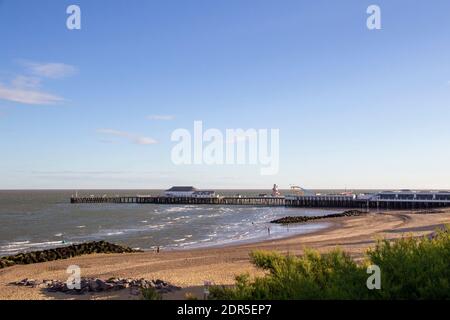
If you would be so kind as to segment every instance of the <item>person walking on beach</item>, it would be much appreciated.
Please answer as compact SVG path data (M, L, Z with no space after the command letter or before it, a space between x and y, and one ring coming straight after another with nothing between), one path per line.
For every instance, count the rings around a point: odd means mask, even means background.
M157 246L156 251L156 253L159 253L160 252L160 248L161 247Z
M269 237L270 235L270 227L267 228L268 234Z

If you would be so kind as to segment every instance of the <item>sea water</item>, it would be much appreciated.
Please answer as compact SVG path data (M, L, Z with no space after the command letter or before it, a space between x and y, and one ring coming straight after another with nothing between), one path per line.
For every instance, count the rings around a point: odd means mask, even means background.
M71 191L0 191L0 256L63 246L68 243L78 243L88 241L103 240L146 250L151 250L158 247L166 250L227 245L244 242L260 241L316 231L328 226L328 223L311 223L286 226L270 224L271 220L287 216L312 216L325 215L338 212L330 210L278 207L207 205L174 205L140 204L70 204ZM97 191L82 191L86 195L94 194L123 195L149 194L145 190L125 191ZM251 194L258 194L258 191L245 191Z

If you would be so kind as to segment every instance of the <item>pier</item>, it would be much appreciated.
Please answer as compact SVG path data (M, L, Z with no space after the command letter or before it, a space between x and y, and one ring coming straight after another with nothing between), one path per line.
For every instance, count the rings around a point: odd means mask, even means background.
M408 200L396 199L382 199L375 197L369 199L329 196L300 196L298 197L289 197L285 199L285 206L290 207L301 207L324 208L345 208L349 209L353 208L357 209L396 210L408 210L429 209L446 207L450 207L450 200L428 200L412 199Z
M259 196L235 197L226 196L204 197L200 198L194 197L142 196L101 196L71 197L70 202L74 204L90 204L101 203L124 204L150 204L173 205L231 205L270 206L302 207L321 208L344 208L373 209L384 209L409 210L437 208L450 206L450 193L444 193L440 192L435 194L428 193L426 198L423 194L408 194L402 193L394 194L390 194L383 193L365 196L345 195L294 195L272 197L268 196L263 197Z
M91 197L71 197L71 204L90 203L99 203L134 204L170 204L175 205L179 204L190 205L240 205L263 206L285 206L285 197L214 197L206 198L184 197L147 196L121 196L109 197L105 196L101 197L95 196Z

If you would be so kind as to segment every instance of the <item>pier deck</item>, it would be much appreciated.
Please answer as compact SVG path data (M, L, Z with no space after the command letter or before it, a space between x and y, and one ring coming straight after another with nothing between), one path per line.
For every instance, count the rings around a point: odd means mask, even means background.
M70 202L74 204L114 203L117 204L160 204L175 205L179 204L190 205L236 205L269 206L304 207L329 208L349 208L372 209L426 209L444 207L450 206L450 200L399 200L361 199L342 196L315 196L281 197L220 197L204 198L182 197L146 196L116 196L112 197L104 196L91 196L87 197L71 197Z
M71 197L71 203L120 203L125 204L130 203L147 204L151 203L156 204L188 204L197 205L201 204L208 205L249 205L258 206L256 205L265 206L285 206L285 197L220 197L204 198L182 197L145 196L128 196L106 197L90 197Z

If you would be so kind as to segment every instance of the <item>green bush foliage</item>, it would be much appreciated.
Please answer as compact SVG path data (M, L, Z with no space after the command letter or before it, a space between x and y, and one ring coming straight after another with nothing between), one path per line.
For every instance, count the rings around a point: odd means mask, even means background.
M141 291L143 300L162 300L162 295L159 293L158 293L156 289L152 287L148 288L142 288Z
M367 251L367 259L362 263L357 264L349 255L338 249L326 254L320 254L316 251L306 250L305 254L299 257L270 252L256 251L251 253L251 260L255 266L267 271L265 276L251 280L249 275L241 275L236 278L235 286L231 287L218 286L211 288L210 299L238 300L279 299L337 299L341 300L362 299L450 299L450 231L447 227L444 231L439 231L432 239L407 237L394 241L380 240L375 247ZM366 285L367 280L370 275L367 271L367 265L377 265L381 271L381 289L369 290Z
M436 236L431 239L427 238L417 239L409 237L394 242L390 242L386 240L378 242L374 249L369 249L367 253L371 263L380 266L382 277L382 290L377 290L378 298L385 299L450 299L450 228L443 231L438 231Z

